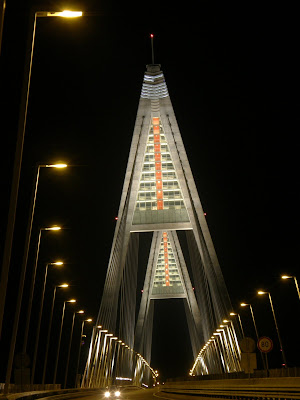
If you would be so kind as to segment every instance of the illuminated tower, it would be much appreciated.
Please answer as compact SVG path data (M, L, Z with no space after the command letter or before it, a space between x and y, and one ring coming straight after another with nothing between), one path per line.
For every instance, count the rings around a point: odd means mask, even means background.
M230 310L230 301L205 218L173 109L164 76L158 64L147 65L143 83L122 194L103 295L97 322L110 331L115 333L130 346L143 353L148 360L151 353L153 310L153 301L170 298L182 298L184 302L193 351L195 356L203 342L208 340L214 330L228 314ZM137 272L142 266L138 265L139 238L140 232L153 232L153 236L138 317L136 322ZM177 233L180 229L186 231L192 280L188 271Z

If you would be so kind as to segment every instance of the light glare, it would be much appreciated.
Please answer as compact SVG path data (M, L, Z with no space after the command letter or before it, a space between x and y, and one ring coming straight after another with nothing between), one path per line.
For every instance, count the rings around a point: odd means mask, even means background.
M56 231L61 230L61 227L57 226L52 226L54 227L49 227L44 229L47 230Z
M52 164L46 165L46 167L51 168L59 168L57 169L61 168L65 168L69 165L62 163L58 163L56 164Z
M57 15L62 17L69 18L81 17L83 15L82 11L75 11L65 10L59 13L57 13Z

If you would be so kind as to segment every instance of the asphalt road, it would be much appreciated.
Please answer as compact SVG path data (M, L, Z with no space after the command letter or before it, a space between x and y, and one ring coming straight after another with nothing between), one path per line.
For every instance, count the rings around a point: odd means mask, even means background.
M120 400L146 400L171 399L178 400L193 399L197 399L206 400L205 397L196 396L180 395L164 393L159 391L159 388L149 389L123 388L125 389L120 389L121 393ZM104 391L100 390L99 393L80 397L75 399L84 400L102 400L106 399L104 395ZM112 395L107 399L112 400L116 400L116 398Z

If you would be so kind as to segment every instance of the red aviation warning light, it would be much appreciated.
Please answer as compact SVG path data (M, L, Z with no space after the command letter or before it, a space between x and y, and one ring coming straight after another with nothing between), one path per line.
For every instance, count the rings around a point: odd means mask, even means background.
M150 35L151 40L151 44L152 58L152 64L154 64L154 54L153 41L154 35L152 32Z

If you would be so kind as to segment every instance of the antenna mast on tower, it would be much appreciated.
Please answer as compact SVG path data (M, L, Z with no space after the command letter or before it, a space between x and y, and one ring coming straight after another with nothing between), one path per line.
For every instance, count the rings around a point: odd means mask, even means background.
M154 52L153 41L154 35L152 34L150 34L151 42L152 57L152 64L154 64Z

